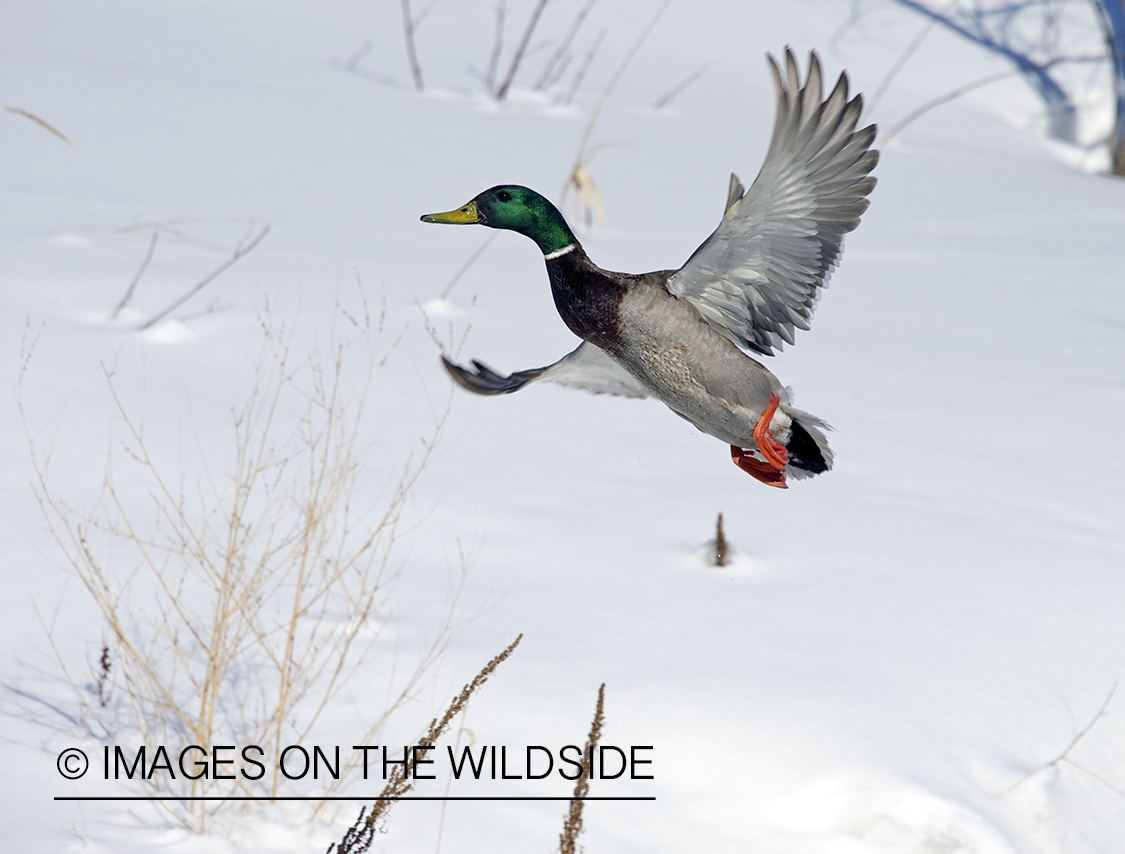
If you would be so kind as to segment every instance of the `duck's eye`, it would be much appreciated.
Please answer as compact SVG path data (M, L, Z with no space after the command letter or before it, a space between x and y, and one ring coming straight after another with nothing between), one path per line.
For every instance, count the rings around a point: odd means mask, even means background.
M505 202L511 201L512 197L510 193L506 191L502 191L497 194L498 201Z

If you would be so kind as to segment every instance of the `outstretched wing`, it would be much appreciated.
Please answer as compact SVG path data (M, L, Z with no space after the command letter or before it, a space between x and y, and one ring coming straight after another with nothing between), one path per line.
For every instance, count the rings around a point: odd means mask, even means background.
M546 367L516 372L508 376L499 375L478 360L472 360L473 370L461 367L442 355L443 365L456 382L468 391L483 395L507 394L517 391L532 382L541 381L552 382L598 394L608 394L636 398L648 397L649 393L623 368L596 346L583 342L578 348L553 364Z
M766 355L793 341L794 328L806 329L819 293L838 260L844 235L857 227L876 179L868 176L878 161L878 152L870 149L876 133L874 125L855 131L862 108L862 96L848 100L848 79L843 73L828 98L822 100L822 77L818 56L811 52L806 85L801 88L794 54L786 48L786 75L784 79L772 55L769 59L777 91L777 116L766 161L748 193L732 174L726 212L718 228L666 282L672 295L689 300L710 324L736 344Z

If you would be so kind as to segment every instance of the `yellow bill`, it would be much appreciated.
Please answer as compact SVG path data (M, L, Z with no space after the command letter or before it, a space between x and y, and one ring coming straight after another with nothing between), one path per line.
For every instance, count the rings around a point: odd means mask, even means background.
M475 200L455 210L443 213L428 214L421 217L421 221L430 223L453 224L473 224L481 222Z

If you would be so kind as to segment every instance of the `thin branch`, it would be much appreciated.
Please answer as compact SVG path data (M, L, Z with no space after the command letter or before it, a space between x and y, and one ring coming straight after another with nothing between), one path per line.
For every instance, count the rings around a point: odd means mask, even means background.
M375 42L368 40L346 61L333 60L333 65L340 70L385 85L395 85L392 78L359 68L358 64L373 48Z
M704 74L707 69L707 65L702 65L690 74L679 83L674 86L654 102L654 109L658 110L664 107L675 97Z
M208 284L240 260L257 246L270 230L271 226L267 224L262 229L259 234L248 242L236 248L232 256L201 280L191 289L164 309L137 327L138 331L146 330L183 304Z
M457 272L440 294L441 299L446 299L453 288L464 274L483 253L496 237L499 232L493 232L472 254Z
M619 80L659 20L670 4L672 0L664 0L652 17L624 58L603 92L590 117L581 138L575 164L575 168L585 162L588 143L601 112Z
M549 0L539 0L533 12L520 42L513 55L507 76L496 92L495 97L497 101L503 101L506 96L525 53L543 10Z
M1010 70L993 74L959 87L927 102L910 112L901 120L890 128L880 139L880 143L885 146L900 132L916 120L930 111L938 107L950 102L967 93L999 81L1016 77L1022 73L1018 70Z
M374 41L368 40L352 55L347 62L343 63L340 67L349 72L354 72L357 65L371 50L374 46Z
M546 87L552 79L552 75L556 67L564 58L581 25L594 4L597 0L590 0L579 10L570 28L545 65L540 77L532 88L538 91Z
M428 5L421 9L413 18L413 25L416 29L435 7L438 6L441 0L433 0Z
M1119 683L1115 683L1109 692L1098 711L1090 721L1078 732L1071 739L1067 746L1056 757L1044 764L1028 772L1018 780L1000 793L1001 797L1010 793L1031 778L1041 772L1066 761L1070 764L1074 764L1082 770L1086 770L1069 759L1069 754L1077 745L1091 730L1098 721L1107 714L1109 707Z
M125 306L131 298L136 287L152 259L159 236L159 232L154 230L146 255L142 263L138 269L127 290L110 315L110 319L116 319L120 312Z
M880 142L885 145L910 124L933 109L950 102L967 93L999 81L1023 75L1020 69L1014 69L996 73L963 85L925 103L909 113L880 137ZM1058 64L1071 63L1101 62L1105 58L1100 56L1081 56L1077 57L1060 57L1043 64L1041 68L1046 69Z
M136 222L118 229L122 234L153 229L165 235L175 237L193 245L220 252L227 251L227 244L214 241L203 240L192 235L186 230L177 226L192 224L227 223L237 223L246 227L246 237L241 238L240 243L249 237L258 224L258 220L237 216L198 216L194 217L180 217L157 221L146 221Z
M918 49L930 33L937 25L939 21L939 16L944 16L956 6L959 0L952 0L939 11L938 16L929 16L926 22L889 70L871 98L867 106L868 113L872 113L876 105L899 72Z
M496 96L495 87L495 79L502 47L504 24L506 12L506 0L499 0L495 11L496 19L493 46L490 56L488 68L485 80L485 87L487 92L494 97Z
M401 0L404 31L408 59L416 91L422 92L424 88L423 80L420 66L417 59L414 37L416 23L411 14L410 5L410 0Z
M0 105L1 108L7 112L24 117L39 125L68 145L72 145L72 143L63 133L41 118L31 112L15 107Z
M902 5L934 19L943 26L981 47L1006 59L1014 65L1020 74L1031 82L1046 105L1049 122L1049 133L1056 138L1072 142L1074 134L1075 108L1066 91L1048 72L1054 61L1039 62L1030 56L1027 49L1015 43L1010 31L1016 15L1030 4L1022 3L987 11L993 15L1000 14L1001 22L998 32L990 30L985 20L987 12L978 7L968 13L966 23L962 23L918 0L896 0Z
M1068 757L1063 761L1080 771L1088 775L1105 786L1120 797L1125 798L1125 790L1123 790L1096 772L1079 763Z
M605 29L601 29L584 58L582 63L575 75L570 88L565 97L561 99L562 103L568 104L572 103L583 80L594 59L599 48L603 41L607 31Z

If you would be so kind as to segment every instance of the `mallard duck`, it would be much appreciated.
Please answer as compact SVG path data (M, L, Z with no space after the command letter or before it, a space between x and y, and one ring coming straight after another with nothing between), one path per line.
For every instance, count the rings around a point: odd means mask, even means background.
M805 478L830 470L834 458L825 438L826 422L791 405L789 392L769 370L747 352L768 356L794 342L794 330L807 328L818 297L840 255L844 235L857 227L876 179L869 175L877 162L874 125L855 130L863 106L860 94L849 100L847 74L842 73L830 95L823 99L820 62L812 51L805 85L801 87L795 57L786 49L784 76L773 57L768 56L777 92L777 115L765 163L748 192L732 173L724 214L718 227L679 269L631 275L603 270L591 261L558 209L537 192L515 184L491 187L457 210L422 216L423 222L482 225L516 231L532 239L542 251L557 310L566 324L583 341L575 350L549 366L502 376L475 359L470 370L442 357L447 372L466 390L485 395L512 393L535 381L550 381L599 393L656 398L702 431L730 445L733 463L764 484L785 489L788 477Z

